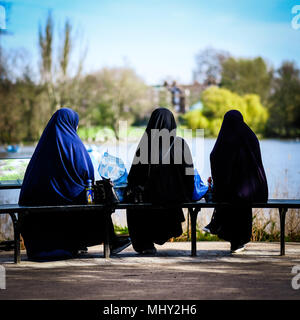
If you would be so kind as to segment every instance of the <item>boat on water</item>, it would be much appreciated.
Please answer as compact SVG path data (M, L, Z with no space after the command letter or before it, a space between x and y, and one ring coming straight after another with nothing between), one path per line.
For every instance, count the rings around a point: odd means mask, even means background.
M7 150L5 151L11 153L15 153L19 152L20 146L18 145L8 145L5 149Z

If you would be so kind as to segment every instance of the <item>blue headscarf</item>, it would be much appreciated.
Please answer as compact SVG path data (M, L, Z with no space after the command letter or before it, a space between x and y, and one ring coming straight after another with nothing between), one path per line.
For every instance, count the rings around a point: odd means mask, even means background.
M66 108L62 108L55 112L46 126L33 155L29 163L25 174L19 199L19 205L26 205L71 204L81 193L85 188L87 179L94 180L94 169L90 157L76 131L79 120L78 114L73 110Z

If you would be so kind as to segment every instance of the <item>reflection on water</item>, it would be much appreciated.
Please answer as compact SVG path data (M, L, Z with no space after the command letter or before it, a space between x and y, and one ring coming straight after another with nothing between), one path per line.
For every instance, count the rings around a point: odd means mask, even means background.
M260 141L262 156L269 186L269 198L299 198L300 194L300 141L291 141L273 140L264 140ZM106 151L113 155L121 157L125 164L128 172L137 146L137 142L127 144L127 145L120 143L118 147L110 145L106 145L86 146L90 149L90 153L95 169L95 179L99 179L98 166L102 155ZM203 181L207 181L207 179L210 175L210 168L209 155L214 145L215 139L206 139L195 145L195 139L186 139L190 147L195 165L200 173ZM23 161L17 160L12 160L8 161L0 160L0 181L6 176L13 180L18 177L22 178L29 159ZM0 158L19 158L30 157L34 150L34 146L20 147L20 152L8 154L3 147L0 150ZM18 199L19 190L0 191L0 203L16 203ZM114 215L115 222L120 225L126 224L126 220L123 213L119 213ZM7 234L7 222L0 224L0 238L1 232Z

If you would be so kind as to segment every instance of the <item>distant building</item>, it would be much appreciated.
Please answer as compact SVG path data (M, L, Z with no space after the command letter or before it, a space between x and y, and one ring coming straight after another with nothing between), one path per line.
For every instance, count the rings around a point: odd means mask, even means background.
M152 87L150 91L150 100L152 105L154 106L158 106L171 107L172 105L172 99L171 92L170 92L165 84L161 85L157 85L153 86Z
M163 85L156 85L152 87L151 100L153 105L169 107L173 107L177 113L183 113L188 112L191 108L194 109L196 108L199 109L200 98L201 94L210 84L201 84L196 81L192 84L184 85L180 85L173 81L170 85L166 80Z

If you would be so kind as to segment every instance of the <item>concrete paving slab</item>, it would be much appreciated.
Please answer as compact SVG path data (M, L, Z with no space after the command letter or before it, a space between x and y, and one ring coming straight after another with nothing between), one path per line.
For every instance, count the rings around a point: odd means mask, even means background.
M297 266L300 273L300 243L286 243L286 256L279 256L279 243L249 243L245 252L233 256L229 251L229 242L197 242L197 257L190 257L191 244L187 242L169 242L162 246L157 246L158 252L156 256L142 256L135 253L131 246L117 255L107 259L103 258L103 245L89 248L89 252L75 259L51 262L32 262L27 260L25 251L22 251L22 262L18 265L13 264L13 252L0 251L0 265L4 267L6 272L6 290L0 290L0 300L13 299L51 299L64 300L68 299L101 300L170 300L231 299L300 299L300 289L296 289L300 283L300 276L292 273L292 267Z

